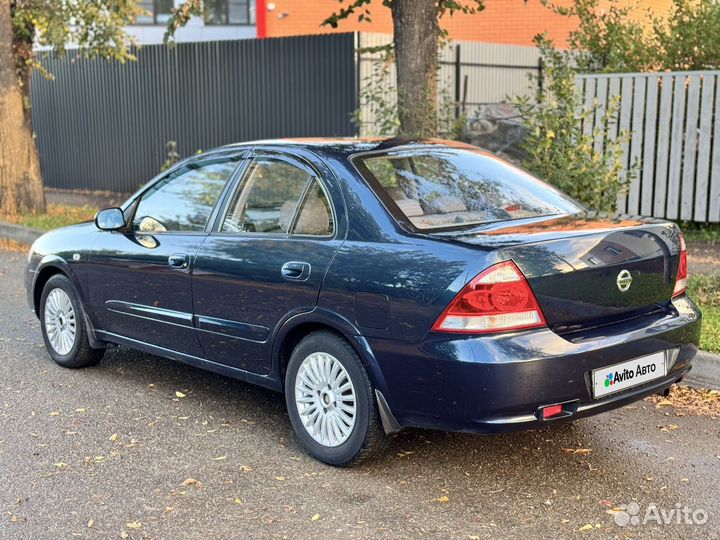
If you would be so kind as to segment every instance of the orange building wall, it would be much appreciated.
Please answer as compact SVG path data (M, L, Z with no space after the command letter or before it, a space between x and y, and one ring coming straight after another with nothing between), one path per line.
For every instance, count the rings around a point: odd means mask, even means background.
M523 45L531 45L534 36L545 31L561 47L567 45L567 36L575 27L576 23L574 19L556 14L536 0L486 0L484 11L471 15L459 13L441 18L441 25L448 30L451 39ZM336 0L266 0L266 36L271 37L357 31L387 33L392 33L392 22L389 9L382 6L380 0L374 0L370 6L372 22L359 22L356 14L340 22L338 29L320 26L323 20L348 2L341 3ZM642 0L641 9L650 8L658 14L667 12L672 0ZM630 4L635 5L634 0L626 0ZM263 4L258 1L258 8Z

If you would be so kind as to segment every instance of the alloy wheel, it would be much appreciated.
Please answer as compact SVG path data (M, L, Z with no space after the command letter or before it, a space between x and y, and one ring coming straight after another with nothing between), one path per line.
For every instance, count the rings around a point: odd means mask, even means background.
M295 379L295 403L303 426L315 441L327 447L335 447L344 443L351 436L356 421L357 409L355 388L345 368L335 357L327 353L315 352L306 357L300 366Z

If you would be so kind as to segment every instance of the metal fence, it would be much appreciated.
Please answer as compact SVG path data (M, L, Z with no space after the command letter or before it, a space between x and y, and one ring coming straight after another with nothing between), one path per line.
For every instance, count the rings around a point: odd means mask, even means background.
M709 222L720 222L720 71L701 72L675 72L671 73L586 75L578 78L578 91L583 93L586 106L602 111L612 99L620 99L618 116L609 128L609 137L616 137L619 129L631 132L630 142L624 146L625 174L633 166L638 174L632 181L626 194L622 194L618 202L619 211L665 218ZM596 114L584 124L585 133L593 133L603 114ZM595 147L602 149L604 142L599 136Z
M538 49L534 47L461 41L452 41L439 49L439 98L442 106L453 108L456 113L463 113L471 118L481 112L485 106L507 101L508 97L534 95L536 88L529 75L535 76L534 80L541 79L542 66ZM358 67L359 97L367 96L369 86L381 87L383 98L389 103L396 103L396 77L394 65L390 65L386 76L378 77L376 72L383 61L383 54L372 49L391 43L392 35L361 32L358 36ZM370 103L362 101L360 109L360 134L377 134L380 126L377 116Z
M233 142L274 137L355 135L356 128L351 121L351 114L356 108L355 38L353 33L276 39L183 43L171 49L161 45L144 47L137 53L138 61L121 64L109 61L80 59L71 52L64 58L49 56L40 59L56 79L51 81L35 75L32 82L33 124L37 137L43 176L48 187L75 189L132 191L155 175L166 158L166 142L176 141L181 155Z

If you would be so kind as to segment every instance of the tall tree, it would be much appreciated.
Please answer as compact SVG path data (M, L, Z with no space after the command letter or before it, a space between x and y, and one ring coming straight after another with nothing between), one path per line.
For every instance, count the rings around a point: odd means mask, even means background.
M32 71L39 71L48 76L34 56L33 49L36 45L63 55L70 43L84 56L110 58L122 61L134 59L131 50L133 41L123 28L142 12L135 0L0 0L0 116L3 120L0 130L0 211L9 214L27 211L45 211L45 200L37 150L31 124L30 89Z
M433 137L437 135L438 117L437 97L438 45L447 35L439 23L444 15L451 15L457 11L469 14L484 9L483 0L377 0L385 7L391 9L393 25L393 45L396 62L398 97L398 112L401 134L410 137ZM321 23L336 28L341 21L355 15L362 21L371 21L370 6L373 0L352 0ZM344 5L348 0L338 0Z
M136 16L144 13L138 0L0 0L0 125L0 211L7 214L30 211L41 212L46 208L37 150L31 124L30 97L31 74L35 71L49 77L33 53L34 46L63 56L69 47L75 49L78 55L89 58L104 58L123 62L134 60L133 47L137 45L132 37L125 30L126 26L134 22ZM175 31L193 15L202 15L202 0L185 0L176 8L169 24L166 39L172 41Z

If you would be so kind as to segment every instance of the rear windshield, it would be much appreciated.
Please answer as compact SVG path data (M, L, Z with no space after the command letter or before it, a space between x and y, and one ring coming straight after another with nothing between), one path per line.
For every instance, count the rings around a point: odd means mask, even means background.
M500 159L480 151L434 147L381 154L360 155L354 159L355 165L384 203L393 207L417 229L436 229L542 216L577 213L583 210L577 203L546 183Z

